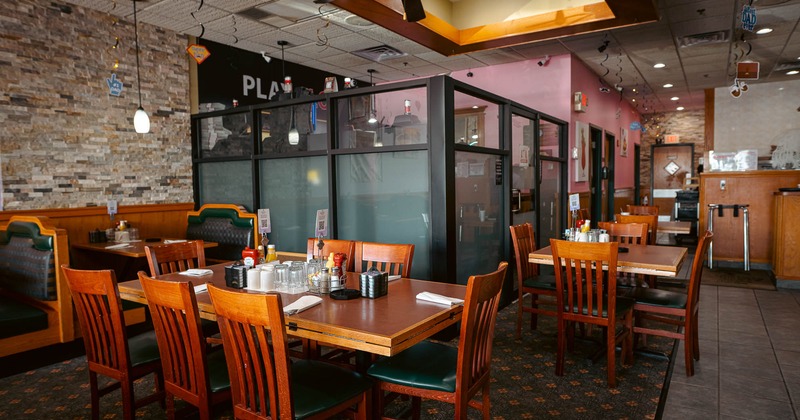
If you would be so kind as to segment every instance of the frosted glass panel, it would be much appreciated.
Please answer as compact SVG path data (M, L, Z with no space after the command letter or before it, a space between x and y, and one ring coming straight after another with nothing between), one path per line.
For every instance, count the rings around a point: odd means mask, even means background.
M502 182L498 183L495 177L499 156L466 152L456 152L456 210L455 218L457 225L457 283L466 284L470 275L488 273L496 270L503 254L503 239L506 234L502 202Z
M406 152L342 155L337 157L337 198L338 212L337 217L339 238L356 240L391 243L410 243L416 245L412 263L412 278L429 279L430 271L429 248L429 226L428 219L430 204L428 151L411 151Z
M230 162L222 162L202 163L198 165L199 195L200 205L208 203L227 203L244 205L248 210L252 210L253 198L252 194L253 184L251 161L232 161Z
M315 236L314 224L317 210L329 208L327 158L320 156L314 157L262 160L260 164L262 176L260 182L262 207L270 209L272 231L268 236L271 244L275 244L278 251L306 252L307 238Z

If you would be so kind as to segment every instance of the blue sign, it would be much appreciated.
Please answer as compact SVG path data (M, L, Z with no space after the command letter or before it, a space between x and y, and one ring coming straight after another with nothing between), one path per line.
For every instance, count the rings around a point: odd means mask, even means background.
M117 77L115 73L109 79L105 79L109 88L109 93L114 96L120 96L123 89L123 84L119 79L118 81Z
M753 31L757 21L756 9L748 5L744 5L742 10L741 19L742 25L742 29L749 31Z
M634 130L638 130L642 128L641 123L638 121L633 121L630 125L630 129L636 131Z

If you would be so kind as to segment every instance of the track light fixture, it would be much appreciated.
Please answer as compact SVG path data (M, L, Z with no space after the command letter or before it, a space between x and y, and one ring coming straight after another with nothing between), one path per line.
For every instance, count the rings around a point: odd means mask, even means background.
M604 40L602 45L599 47L598 48L598 52L602 53L603 52L606 50L610 43L610 41L608 40Z
M404 17L407 22L416 22L425 19L426 15L421 0L402 0L404 11Z

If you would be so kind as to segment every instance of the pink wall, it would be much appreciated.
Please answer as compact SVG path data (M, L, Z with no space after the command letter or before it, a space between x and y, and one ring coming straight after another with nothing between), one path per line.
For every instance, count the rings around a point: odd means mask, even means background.
M633 145L640 143L640 131L629 130L632 121L641 121L641 117L626 100L621 101L618 93L602 93L599 89L601 85L598 76L590 70L580 61L570 55L552 56L547 66L538 66L537 59L476 69L472 70L473 77L466 77L467 71L459 71L451 73L453 78L520 103L538 111L569 122L569 150L575 145L575 122L580 121L613 134L616 138L620 140L621 128L625 127L628 132L628 157L619 156L619 148L615 146L615 188L632 188L634 184L634 160ZM574 161L569 160L569 193L590 191L588 181L574 182ZM581 113L572 111L572 98L575 91L585 92L589 99L587 112Z

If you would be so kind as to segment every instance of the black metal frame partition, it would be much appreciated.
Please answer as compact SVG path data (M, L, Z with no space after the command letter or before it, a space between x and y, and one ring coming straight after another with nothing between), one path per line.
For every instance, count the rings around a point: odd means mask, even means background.
M252 190L249 202L241 202L252 212L261 207L260 163L265 160L316 156L324 156L327 162L330 237L337 237L337 178L336 158L340 155L424 150L428 153L430 208L429 248L430 270L427 277L435 281L456 282L456 244L455 157L458 150L496 155L502 159L503 187L510 185L510 164L511 108L520 109L536 116L537 127L541 118L562 126L559 157L565 156L567 140L567 123L491 93L444 76L430 78L362 88L344 90L339 92L280 100L263 104L196 114L191 119L194 197L196 208L202 204L200 171L203 164L221 162L250 162ZM344 99L424 87L427 92L427 141L419 144L394 145L383 147L339 148L338 105ZM301 151L288 150L279 154L263 154L261 148L261 114L265 112L323 101L330 115L325 150ZM496 148L454 144L454 122L455 91L499 104L500 146ZM239 117L239 113L251 123L251 144L248 150L236 156L205 156L203 150L203 122L211 118L224 118ZM502 211L506 216L503 232L507 233L511 212L509 188L503 188ZM504 234L502 255L507 259L512 257L509 235ZM564 162L562 173L562 185L567 186L567 168ZM534 150L535 162L539 163L539 150ZM559 208L566 209L566 193ZM567 161L563 158L548 158L548 160Z

